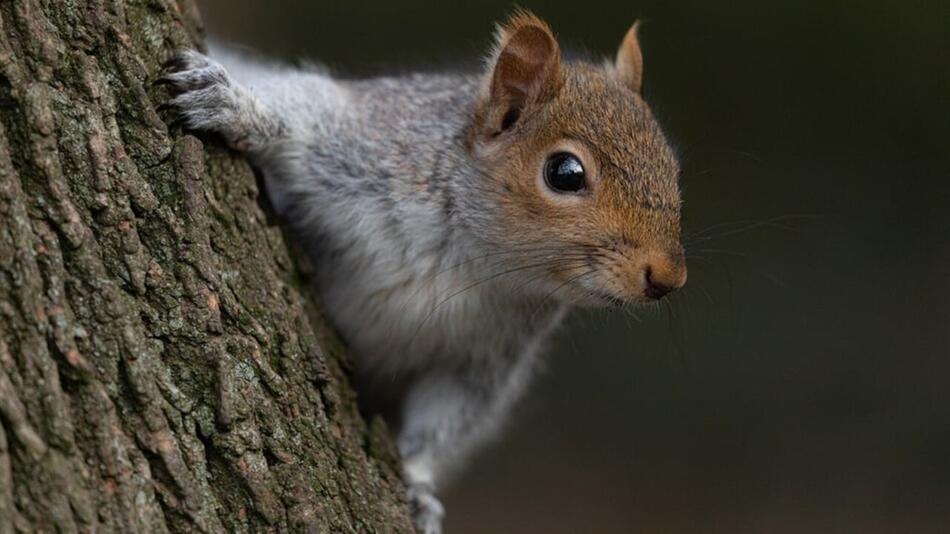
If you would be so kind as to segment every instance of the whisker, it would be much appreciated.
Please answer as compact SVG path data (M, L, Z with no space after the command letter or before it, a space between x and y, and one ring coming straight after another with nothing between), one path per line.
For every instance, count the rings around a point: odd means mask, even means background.
M426 315L421 322L414 336L417 336L424 326L440 307L454 298L464 293L484 284L498 279L502 277L521 272L528 271L535 268L551 266L551 262L544 262L520 266L502 271L476 281L451 294L437 303ZM570 268L576 268L582 265L577 265Z
M787 229L788 227L780 224L785 222L805 220L813 220L821 218L821 215L813 214L794 214L775 217L761 221L749 220L744 220L720 223L712 226L703 230L684 237L684 245L689 246L715 239L719 239L730 236L764 227L776 226ZM718 233L713 233L719 229L742 225L738 228L731 228Z
M548 301L549 300L553 299L554 295L563 288L580 280L587 276L593 275L600 270L596 268L589 268L588 270L576 276L570 278L559 285L545 296L532 315L533 319Z

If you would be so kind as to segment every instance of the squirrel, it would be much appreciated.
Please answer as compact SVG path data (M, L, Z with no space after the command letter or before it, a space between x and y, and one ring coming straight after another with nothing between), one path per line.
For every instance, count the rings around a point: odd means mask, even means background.
M636 22L625 36L613 62L565 61L550 26L528 11L518 11L498 27L485 70L473 73L425 73L363 79L343 79L318 69L297 69L213 48L209 57L196 51L179 52L170 60L160 81L169 88L169 106L186 129L216 133L260 170L277 211L301 236L316 266L316 292L331 321L349 346L360 402L383 414L395 430L413 519L420 533L440 533L444 511L435 491L473 450L496 432L531 377L546 341L572 307L620 307L655 301L685 284L687 271L680 236L679 160L641 95L643 63Z

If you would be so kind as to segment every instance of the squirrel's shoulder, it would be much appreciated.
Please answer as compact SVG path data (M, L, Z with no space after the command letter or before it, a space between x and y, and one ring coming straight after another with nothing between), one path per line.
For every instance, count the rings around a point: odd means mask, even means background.
M358 79L337 79L349 95L352 108L361 121L371 125L377 136L423 141L433 149L439 148L434 143L440 139L452 139L461 136L471 121L471 112L479 89L480 79L477 75L460 72L417 72Z
M387 105L397 106L401 104L417 102L434 104L440 102L459 104L472 101L477 93L481 79L477 74L460 71L452 72L415 72L381 75L363 78L338 78L338 81L365 98L377 99ZM399 107L392 107L390 111L398 111Z

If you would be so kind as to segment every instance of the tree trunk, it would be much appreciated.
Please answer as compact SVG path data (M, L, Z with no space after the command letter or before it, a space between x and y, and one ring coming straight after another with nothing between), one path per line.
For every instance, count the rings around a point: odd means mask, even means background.
M411 531L394 449L382 423L364 424L342 368L340 347L303 295L301 278L279 228L262 212L253 173L241 159L167 127L154 108L166 95L151 83L173 50L195 46L201 27L191 0L0 0L0 533L36 531Z

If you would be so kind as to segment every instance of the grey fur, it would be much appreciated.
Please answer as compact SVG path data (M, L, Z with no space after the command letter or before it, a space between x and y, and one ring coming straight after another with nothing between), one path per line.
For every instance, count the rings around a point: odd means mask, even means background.
M343 81L319 71L306 71L248 59L229 51L215 49L211 59L194 51L182 53L165 79L174 96L170 102L188 128L220 133L234 148L244 151L262 171L276 207L308 241L318 269L318 296L352 350L361 397L389 415L396 427L416 523L424 533L440 533L443 510L433 492L472 450L495 433L532 376L542 345L567 312L569 301L558 293L563 284L544 276L543 264L556 261L561 250L543 248L534 252L507 249L497 236L519 232L504 225L500 207L484 183L486 173L465 143L482 83L481 76L439 74Z

